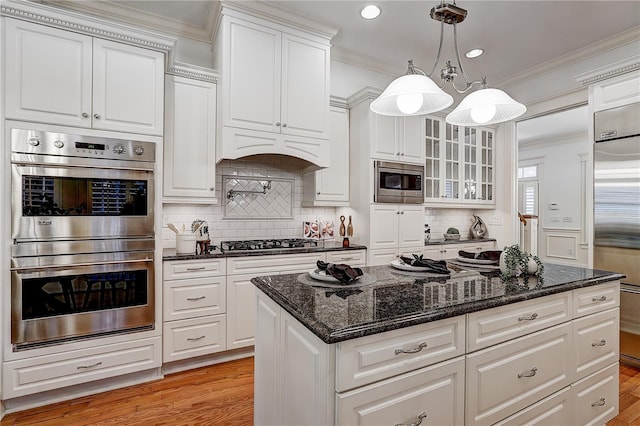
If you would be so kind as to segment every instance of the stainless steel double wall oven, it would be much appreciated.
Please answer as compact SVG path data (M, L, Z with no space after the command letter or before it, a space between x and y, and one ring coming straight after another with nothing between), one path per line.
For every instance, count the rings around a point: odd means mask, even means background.
M11 217L12 252L11 267L12 342L15 350L74 339L113 333L152 328L154 324L154 194L155 143L103 138L20 129L11 129L12 200Z

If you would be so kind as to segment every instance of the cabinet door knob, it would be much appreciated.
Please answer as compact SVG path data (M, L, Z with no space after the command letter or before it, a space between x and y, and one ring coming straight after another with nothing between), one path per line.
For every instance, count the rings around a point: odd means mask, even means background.
M395 154L399 156L400 154L400 152L398 152Z
M277 127L281 126L281 123L280 122L276 122L275 124Z
M401 213L399 211L395 213L398 215Z
M405 211L401 211L400 215L401 213L403 216L404 212Z
M209 187L210 192L211 191L214 191L216 189L214 188L216 187L213 186Z
M89 116L89 114L85 112L84 112L81 114L83 118L88 118Z
M282 127L287 127L287 125L288 124L284 123L283 122Z
M403 156L406 154L403 152L399 155Z
M320 195L322 193L319 191L318 190L317 195Z
M96 119L100 119L100 115L96 113L92 116Z

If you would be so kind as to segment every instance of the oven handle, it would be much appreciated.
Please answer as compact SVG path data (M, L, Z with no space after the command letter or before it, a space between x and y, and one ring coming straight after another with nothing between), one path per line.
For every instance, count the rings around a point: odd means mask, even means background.
M33 271L44 270L67 269L79 267L110 265L116 265L136 263L145 262L153 262L153 258L145 258L143 259L138 259L122 260L101 262L83 263L76 263L61 265L47 265L39 266L17 267L9 269L12 271L18 272Z

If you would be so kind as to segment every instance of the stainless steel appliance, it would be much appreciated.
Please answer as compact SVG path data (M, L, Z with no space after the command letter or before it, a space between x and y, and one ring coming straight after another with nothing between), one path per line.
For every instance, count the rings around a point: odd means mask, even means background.
M12 129L11 149L12 177L12 238L17 241L42 241L93 238L152 237L154 233L154 179L155 143L102 138L19 129Z
M621 332L620 345L621 361L640 366L640 119L640 103L634 104L595 113L594 117L595 131L594 159L594 268L618 272L626 275L621 284L620 327Z
M11 129L12 200L11 217L11 340L14 350L18 350L75 339L153 328L155 319L154 242L154 194L155 144L149 142L103 138L21 129Z
M12 247L11 278L11 340L15 350L83 337L93 337L104 334L152 328L154 324L154 241L150 239L142 240L125 239L116 240L21 243Z
M424 167L420 165L379 161L374 161L374 183L375 187L374 196L374 202L379 203L397 203L420 204L424 203Z

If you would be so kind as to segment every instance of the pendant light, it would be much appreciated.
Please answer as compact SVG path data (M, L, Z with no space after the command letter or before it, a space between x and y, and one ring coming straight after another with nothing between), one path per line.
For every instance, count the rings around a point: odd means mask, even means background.
M437 54L432 71L428 74L413 65L410 59L407 74L394 80L377 99L372 102L370 109L375 113L383 115L400 116L422 115L443 110L453 104L453 98L442 90L449 82L457 93L464 94L477 84L483 87L467 95L453 111L447 115L446 120L450 124L466 126L489 125L513 120L526 112L526 107L513 99L502 90L487 87L486 76L477 81L469 81L462 66L458 50L456 25L466 19L467 11L454 4L445 3L444 0L439 5L431 9L430 18L441 22L440 40ZM441 85L436 84L431 78L439 63L442 49L445 23L453 26L455 55L457 68L448 60L440 73ZM455 79L458 75L458 68L465 84L461 90L455 84Z

